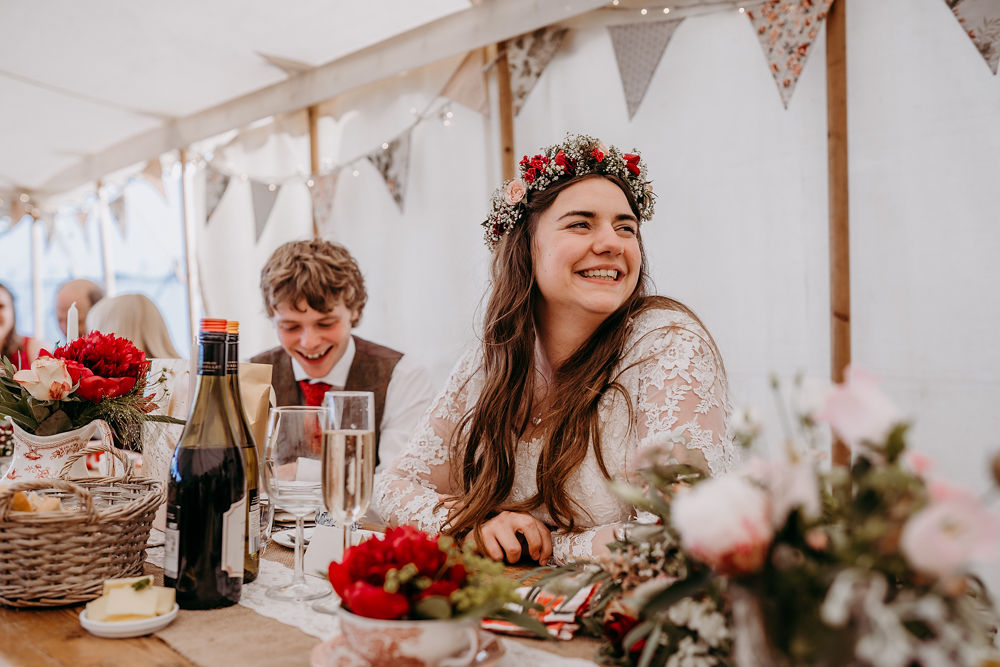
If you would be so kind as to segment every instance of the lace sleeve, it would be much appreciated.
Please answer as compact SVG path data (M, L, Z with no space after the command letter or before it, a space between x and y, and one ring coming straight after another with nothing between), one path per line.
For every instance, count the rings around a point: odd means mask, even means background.
M478 355L473 351L463 356L449 377L444 389L425 413L399 457L389 469L376 475L373 504L380 517L390 525L409 524L430 533L439 533L447 518L447 509L437 506L442 497L451 493L450 457L449 446L452 434L468 405L469 381L478 366Z
M701 328L674 326L652 332L644 341L644 360L639 367L639 383L636 401L636 424L640 454L651 448L672 447L672 456L678 460L705 467L713 474L720 474L732 468L735 460L735 450L728 428L728 395L726 381L714 348Z
M551 533L554 564L559 565L577 562L594 560L611 552L606 545L617 539L624 524L622 522L597 526L578 532L555 531Z

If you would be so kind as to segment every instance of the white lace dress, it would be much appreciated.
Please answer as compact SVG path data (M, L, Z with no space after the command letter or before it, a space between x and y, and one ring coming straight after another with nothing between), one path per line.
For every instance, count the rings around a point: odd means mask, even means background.
M605 393L598 406L603 460L613 479L638 482L635 473L645 449L659 449L673 438L681 435L689 449L699 449L714 475L731 469L737 455L726 423L729 409L726 383L704 328L685 314L666 309L651 309L636 316L617 380L630 395L634 408L630 430L628 407L623 397L613 390ZM477 347L462 356L443 389L421 421L396 464L376 479L374 504L380 516L392 524L410 524L429 532L438 532L446 522L447 509L435 508L441 496L453 493L448 443L462 416L474 405L482 389L481 352ZM587 559L615 539L616 528L635 515L635 509L612 493L591 449L585 459L568 481L566 490L587 512L575 519L582 532L552 531L553 559L559 563ZM514 481L509 497L514 503L536 494L536 470L543 443L544 435L518 443ZM531 511L538 520L553 525L544 505Z

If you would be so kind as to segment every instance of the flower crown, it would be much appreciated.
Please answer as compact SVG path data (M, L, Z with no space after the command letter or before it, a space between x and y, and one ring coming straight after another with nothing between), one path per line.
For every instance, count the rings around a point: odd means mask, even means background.
M539 192L564 179L589 174L612 175L619 177L628 187L638 205L640 223L651 219L654 209L654 197L650 183L647 179L647 169L638 153L623 153L614 146L608 147L596 138L585 135L568 134L562 143L544 148L542 153L532 157L524 156L519 163L521 177L507 181L494 192L491 198L491 212L482 225L485 229L484 238L491 251L496 249L502 238L525 219L527 208L524 202L529 192Z

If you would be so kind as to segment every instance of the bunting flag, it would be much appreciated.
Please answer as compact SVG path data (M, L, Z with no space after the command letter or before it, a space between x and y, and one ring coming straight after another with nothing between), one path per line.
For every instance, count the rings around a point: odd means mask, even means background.
M280 187L273 184L262 183L251 179L250 182L252 193L252 198L255 227L255 240L259 241L275 203Z
M166 191L163 179L162 165L159 158L154 158L147 163L141 173L140 176L150 183L160 194L163 199L166 200Z
M485 75L484 74L482 52L479 48L468 53L446 84L440 95L482 114L486 114L488 110L488 100Z
M109 201L108 206L109 213L117 224L123 237L127 237L127 223L125 215L125 195L123 189L117 197Z
M771 72L777 84L783 104L786 109L794 91L795 86L805 64L811 46L819 32L822 22L826 17L833 0L818 0L806 2L799 0L767 0L760 5L747 8L746 12L760 40Z
M630 120L634 117L649 87L652 77L675 30L683 19L631 24L608 27L612 42L623 88Z
M390 194L395 201L401 212L403 211L407 179L410 147L410 135L412 128L392 141L370 153L365 157L372 163L382 176Z
M83 231L85 240L87 239L86 232L87 228L87 224L89 220L90 211L83 209L78 209L75 214L77 221L79 225Z
M10 208L11 224L10 229L13 229L22 219L28 212L27 203L21 200L20 196L13 196L10 201Z
M205 223L207 225L212 215L216 209L228 187L230 180L230 176L214 168L208 164L205 169L206 176L205 191Z
M44 230L45 244L47 248L53 241L55 234L55 223L54 214L49 211L42 211L39 215L38 221L42 226Z
M0 218L10 217L11 213L11 200L13 197L13 195L8 195L0 195Z
M530 33L526 33L505 42L508 67L510 77L514 114L519 113L531 91L547 66L559 49L568 30L564 28L552 27L542 27Z
M269 64L280 69L289 77L295 76L309 70L313 69L313 66L303 62L291 59L255 51L255 53Z
M313 208L313 219L317 229L322 230L331 222L335 191L341 170L336 170L328 174L315 177L313 186L310 190Z
M1000 62L1000 3L995 0L945 0L958 20L963 29L981 54L994 75L998 73L998 62Z

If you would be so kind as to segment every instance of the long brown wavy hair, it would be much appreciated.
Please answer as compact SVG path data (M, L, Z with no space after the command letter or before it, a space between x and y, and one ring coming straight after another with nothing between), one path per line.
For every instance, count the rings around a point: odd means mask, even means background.
M632 400L613 374L623 355L635 315L652 308L667 308L683 312L700 322L691 310L671 298L650 295L651 287L641 235L637 233L641 255L639 275L634 291L619 308L604 320L587 340L554 371L549 390L552 405L546 413L548 427L536 471L537 495L516 503L507 499L514 482L515 454L519 440L529 428L536 383L535 354L536 326L534 315L542 298L535 281L531 245L539 217L564 189L587 178L607 178L621 189L638 219L637 204L625 184L615 176L590 174L561 181L542 191L530 193L526 204L529 214L525 223L515 226L499 244L492 261L492 290L486 307L483 335L483 389L474 407L463 416L451 440L453 488L462 489L445 530L456 535L479 532L479 526L500 510L526 512L544 505L557 528L573 531L576 525L575 516L586 510L566 492L567 481L592 448L604 477L611 479L602 455L598 413L599 400L607 391L617 391L627 402L630 424L633 416Z

